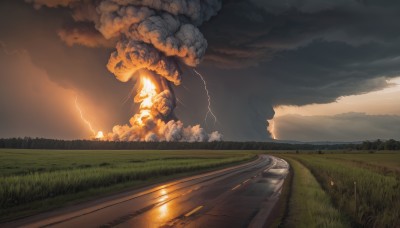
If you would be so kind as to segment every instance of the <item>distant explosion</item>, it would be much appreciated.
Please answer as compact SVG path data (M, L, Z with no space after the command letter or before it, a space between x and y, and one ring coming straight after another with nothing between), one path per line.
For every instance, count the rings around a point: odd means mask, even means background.
M122 126L114 126L113 132L108 134L104 139L112 140L135 141L187 141L191 142L200 141L212 141L221 140L221 136L217 131L207 135L204 129L198 125L191 127L185 127L181 121L177 120L173 112L176 104L174 95L169 81L149 71L142 71L140 73L139 89L137 94L134 99L135 102L140 104L139 109L139 113L135 114L130 120L130 126L126 125Z
M43 6L50 7L66 7L70 9L75 23L64 27L59 33L60 38L69 45L79 44L91 47L113 47L117 49L111 54L107 66L108 70L113 73L118 80L126 82L133 78L139 83L138 92L134 99L134 103L140 103L139 112L130 119L130 125L114 126L113 131L100 138L107 140L152 141L210 141L221 140L222 136L217 131L208 135L200 125L184 127L182 122L175 117L174 112L176 101L172 86L180 85L182 72L180 68L180 63L194 68L201 62L207 47L207 42L197 27L217 13L221 7L221 0L80 0L26 0L38 8Z

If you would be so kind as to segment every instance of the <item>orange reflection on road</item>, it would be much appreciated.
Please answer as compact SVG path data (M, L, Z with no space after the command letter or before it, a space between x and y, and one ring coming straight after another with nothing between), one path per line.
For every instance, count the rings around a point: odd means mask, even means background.
M167 189L161 189L160 191L161 195L160 200L159 198L158 202L161 203L165 202L168 198L168 194L166 190Z
M167 217L168 215L169 210L168 205L167 203L159 207L159 219L163 219Z
M161 196L158 201L161 206L158 207L158 218L162 220L163 219L164 219L168 216L169 212L169 209L168 202L166 202L168 198L168 193L166 189L162 189L161 192L160 190Z

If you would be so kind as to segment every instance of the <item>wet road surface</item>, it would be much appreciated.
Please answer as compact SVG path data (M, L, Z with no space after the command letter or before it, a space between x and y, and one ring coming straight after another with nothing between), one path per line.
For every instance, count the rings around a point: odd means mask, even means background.
M117 227L232 227L262 227L272 210L280 194L284 179L288 172L288 164L283 160L269 155L260 155L257 160L241 165L165 183L121 194L96 201L52 212L42 214L6 224L0 225L2 227Z

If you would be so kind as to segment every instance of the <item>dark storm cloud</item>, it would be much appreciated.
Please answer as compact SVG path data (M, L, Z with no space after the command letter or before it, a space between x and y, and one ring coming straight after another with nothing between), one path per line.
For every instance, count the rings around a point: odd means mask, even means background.
M213 107L220 121L215 126L208 122L208 130L220 130L227 140L264 140L268 138L266 131L266 119L271 119L274 114L272 107L281 104L305 104L330 102L343 95L359 94L387 87L386 77L398 76L400 69L400 2L392 0L384 1L316 0L225 0L218 15L199 27L208 43L205 60L199 69L206 79L213 99ZM89 42L98 44L92 46L108 46L103 39L85 40L96 37L97 31L88 28L84 23L79 27L68 27L70 13L63 9L48 9L44 7L35 11L30 4L9 0L0 2L0 39L11 45L29 50L35 64L47 71L50 79L58 84L81 91L98 106L104 108L114 119L108 126L126 121L131 112L125 108L121 108L120 100L129 92L129 88L116 82L107 71L105 65L111 50L104 48L69 47L60 40L56 33L65 25L64 34L59 34L67 44L72 44ZM203 120L206 110L206 102L200 81L189 69L185 69L182 78L183 86L177 88L177 96L185 105L178 105L177 116L188 124L196 124Z
M400 24L395 21L399 21L400 1L335 1L289 0L285 1L241 0L224 1L223 8L215 18L201 28L209 44L203 69L210 75L214 75L239 84L241 88L226 89L232 93L217 96L233 97L237 92L242 97L238 100L251 100L256 96L263 102L243 103L241 108L233 106L227 109L234 111L235 116L242 116L235 121L223 123L223 126L231 126L238 122L253 122L242 118L244 113L255 112L252 107L259 107L258 112L266 118L273 118L273 111L268 107L285 104L300 105L315 103L326 103L334 101L341 96L359 94L381 89L388 86L386 78L398 76L400 72ZM244 138L251 132L262 132L261 120L256 121L261 124L255 128L249 123L236 134L238 138ZM260 140L262 135L258 134Z
M277 52L296 49L309 44L314 40L337 41L357 46L365 43L376 42L388 45L398 43L399 27L394 21L398 20L399 3L393 2L388 2L383 5L370 1L369 5L362 1L275 1L253 0L233 0L226 1L217 17L202 28L208 39L209 43L207 58L219 66L234 67L240 67L258 64L262 61L270 59L275 56Z

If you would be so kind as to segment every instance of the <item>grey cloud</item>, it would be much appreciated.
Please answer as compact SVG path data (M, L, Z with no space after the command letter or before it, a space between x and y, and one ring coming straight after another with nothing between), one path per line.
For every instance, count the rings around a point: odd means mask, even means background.
M201 27L209 42L207 58L218 65L233 67L261 64L260 62L270 59L279 52L296 49L310 44L314 40L323 40L333 42L342 42L356 46L372 42L383 43L387 45L399 43L400 26L393 22L398 19L399 3L390 2L378 4L374 1L367 5L359 1L263 1L237 0L235 1L226 1L221 11L216 18ZM270 5L279 5L284 6L284 10L276 10ZM309 8L314 10L305 10L304 7Z
M121 139L138 140L156 139L163 140L180 140L179 137L166 138L166 135L175 135L166 131L155 131L164 127L171 128L172 133L182 128L181 124L169 124L176 120L173 110L175 106L175 99L171 84L171 82L178 86L181 82L180 62L191 67L196 67L202 59L207 46L207 42L197 27L217 13L221 5L221 0L197 1L178 0L164 1L142 0L144 1L128 0L76 1L58 1L52 2L45 0L31 0L37 9L44 5L51 8L65 7L72 12L72 18L76 23L71 24L79 27L70 29L67 31L63 30L58 34L69 44L81 44L92 47L99 46L99 36L103 35L105 41L116 39L116 50L112 52L106 68L115 75L118 80L125 82L135 78L137 72L146 70L157 79L160 76L167 86L163 89L167 92L159 91L161 96L147 95L155 105L150 107L140 104L140 114L136 114L130 119L131 127L115 125L114 130L104 138ZM190 130L186 133L194 134L195 138L190 140L208 140L208 137L196 137L203 134L196 130ZM82 29L82 25L92 25L93 29ZM136 95L135 102L140 102ZM152 133L151 137L147 133Z
M77 45L81 45L94 48L95 47L109 47L107 48L115 47L115 39L105 39L102 34L95 29L93 23L82 22L80 23L75 23L71 26L67 25L64 25L63 28L58 31L58 36L59 34L60 39L70 46Z
M273 113L264 107L286 104L297 105L334 102L340 96L359 94L381 89L389 86L385 79L400 75L398 60L400 51L400 25L394 21L399 20L400 3L393 1L287 1L233 0L224 2L222 9L216 17L203 25L201 29L209 44L203 66L206 75L218 75L224 82L225 91L235 91L230 95L238 100L253 100L253 104L243 102L230 121L226 120L225 125L234 126L238 123L246 122L243 117L259 112L267 118L272 118ZM237 129L236 138L244 138L252 132L260 137L261 127L255 128L249 123ZM257 123L261 126L264 121L256 118ZM217 91L218 97L222 93ZM240 135L243 131L248 133Z

